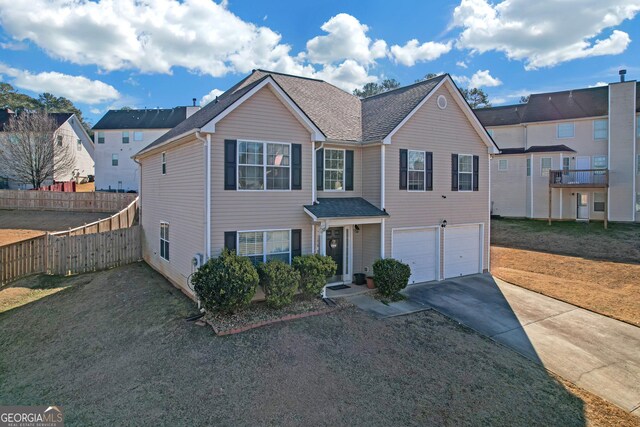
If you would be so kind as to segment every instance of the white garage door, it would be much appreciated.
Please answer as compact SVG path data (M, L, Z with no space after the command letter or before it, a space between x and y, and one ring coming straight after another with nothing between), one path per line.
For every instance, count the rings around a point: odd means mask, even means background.
M439 246L437 228L421 228L419 229L393 230L392 244L393 248L392 253L392 257L408 264L411 268L410 284L435 280L437 279Z
M448 278L461 276L478 273L482 271L481 263L482 253L482 243L481 229L480 225L462 225L460 226L449 226L444 229L444 277Z

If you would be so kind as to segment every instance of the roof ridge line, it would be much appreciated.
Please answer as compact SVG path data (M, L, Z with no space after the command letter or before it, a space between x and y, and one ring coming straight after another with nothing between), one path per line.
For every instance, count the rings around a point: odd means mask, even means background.
M429 82L436 79L441 79L450 74L446 73L439 75L431 78L412 83L408 85L402 86L383 92L377 94L362 98L360 98L361 101L365 101L365 100L384 95L391 93L395 91L408 88Z

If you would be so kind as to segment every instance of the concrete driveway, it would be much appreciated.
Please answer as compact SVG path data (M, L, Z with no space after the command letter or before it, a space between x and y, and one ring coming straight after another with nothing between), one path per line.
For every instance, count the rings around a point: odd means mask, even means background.
M407 295L411 304L428 306L457 321L509 347L557 374L636 415L640 416L640 328L612 319L507 283L485 274L471 276L440 282L409 286L403 293Z

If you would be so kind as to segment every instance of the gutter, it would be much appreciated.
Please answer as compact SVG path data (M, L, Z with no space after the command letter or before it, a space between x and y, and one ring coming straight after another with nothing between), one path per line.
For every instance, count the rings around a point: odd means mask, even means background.
M132 157L135 158L140 157L140 156L148 154L169 144L193 133L199 134L201 128L195 128L173 137L163 142L156 146L151 147L147 147L137 153Z

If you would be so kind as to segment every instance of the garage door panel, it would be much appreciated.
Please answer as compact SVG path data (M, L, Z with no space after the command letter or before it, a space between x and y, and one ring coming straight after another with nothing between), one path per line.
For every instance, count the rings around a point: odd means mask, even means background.
M393 249L392 257L401 261L409 265L411 269L410 284L436 280L439 248L438 247L438 234L436 229L432 228L419 228L421 229L399 230L393 230Z
M469 225L467 226L451 226L446 228L444 234L445 238L444 251L444 278L450 278L479 273L481 270L480 264L482 255L481 234L481 227L478 225Z

